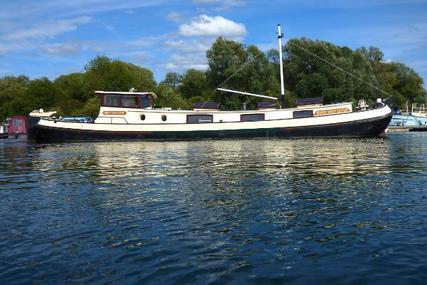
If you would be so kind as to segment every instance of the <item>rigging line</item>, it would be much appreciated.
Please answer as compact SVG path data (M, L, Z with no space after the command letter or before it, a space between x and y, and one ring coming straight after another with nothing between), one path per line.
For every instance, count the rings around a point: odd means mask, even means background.
M256 55L245 63L230 76L219 85L216 88L216 90L221 87L233 77L242 70L248 65L254 61L259 55L263 53L262 51L259 51Z
M216 87L209 97L202 105L203 106L208 102L221 86L222 86L248 65L254 61L259 55L263 53L261 50L254 56L254 57L247 61L231 75L220 84Z
M318 59L332 66L337 69L354 78L382 93L390 97L386 98L388 99L393 96L389 93L383 90L368 82L357 76L334 64L324 59L310 51L305 48L298 45L294 43L289 39L285 38L288 42L290 44L308 53Z

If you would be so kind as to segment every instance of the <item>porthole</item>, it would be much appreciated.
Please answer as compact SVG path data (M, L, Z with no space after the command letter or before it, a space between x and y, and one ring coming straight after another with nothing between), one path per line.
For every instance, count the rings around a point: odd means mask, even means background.
M167 120L167 116L166 115L162 115L161 120L162 118L163 123L164 122Z
M142 114L140 117L140 118L143 122L146 118L145 114Z

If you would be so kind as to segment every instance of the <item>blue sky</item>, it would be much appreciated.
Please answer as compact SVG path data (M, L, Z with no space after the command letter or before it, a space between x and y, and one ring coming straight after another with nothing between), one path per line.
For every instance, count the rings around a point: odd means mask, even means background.
M281 22L286 38L303 37L323 40L355 49L361 46L377 46L385 53L385 59L402 62L413 68L427 81L427 0L293 0L272 0L268 1L246 0L193 0L186 1L164 0L124 0L120 1L106 0L0 0L0 76L25 74L33 78L45 76L53 79L62 74L83 71L86 63L97 55L105 55L111 58L123 60L151 69L157 81L162 80L166 72L183 72L190 68L205 70L207 66L205 53L217 36L223 36L247 44L254 44L265 50L276 46L276 25Z

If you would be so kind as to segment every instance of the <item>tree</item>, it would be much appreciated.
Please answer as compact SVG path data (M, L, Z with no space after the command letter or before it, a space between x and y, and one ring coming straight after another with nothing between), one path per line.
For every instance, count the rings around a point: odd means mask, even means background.
M30 82L29 78L25 76L7 76L0 79L0 121L4 120L9 116L22 113L22 110L27 102L26 103L25 97L28 86Z
M407 100L410 104L417 103L421 104L426 102L426 90L422 87L424 82L422 78L412 69L405 65L400 63L394 63L393 65L398 82L395 86L395 90Z
M209 89L206 76L204 72L193 69L189 69L182 78L181 85L179 86L179 90L183 96L183 97L188 98L196 97L203 98L209 96Z
M55 87L60 91L61 97L57 104L57 109L58 113L69 114L79 114L79 109L83 108L87 101L93 97L93 93L89 90L88 90L86 82L87 82L85 73L74 73L67 75L63 75L56 79L54 82Z
M178 88L181 83L183 79L183 76L175 72L170 72L166 74L165 79L160 83L166 84L175 89Z
M382 64L383 53L378 49L374 48L367 49L363 48L355 52L347 47L340 47L327 42L310 40L304 38L290 40L285 47L285 80L287 89L295 92L297 97L315 97L322 96L325 103L330 103L342 101L357 101L361 99L365 99L372 103L379 97L384 97L380 92L371 86L381 87L375 71L379 69L374 66L374 60L377 65ZM310 50L311 54L303 50Z
M92 92L96 90L121 91L126 91L132 88L142 91L150 91L155 90L156 84L154 80L152 72L149 70L132 64L116 60L112 60L104 56L98 56L87 64L85 68L88 87Z
M297 84L295 89L300 98L304 98L317 97L322 94L323 90L325 90L329 88L327 77L320 73L314 73L309 76L305 76L301 78Z
M43 108L47 109L55 106L60 98L60 92L50 80L45 77L41 77L43 78L32 80L29 84L25 96L28 103L27 103L21 112L28 113L35 109Z
M273 49L265 53L253 45L245 46L240 43L222 38L218 38L207 52L209 67L206 72L190 69L182 75L177 73L169 72L158 86L150 70L130 63L111 59L105 56L98 56L87 63L84 72L62 75L52 82L48 78L30 79L25 76L9 76L0 78L0 118L4 120L8 116L16 114L26 115L34 109L41 108L58 111L63 115L97 115L99 107L99 99L94 94L94 90L126 91L133 87L140 91L155 91L159 94L158 106L189 109L194 101L218 101L224 109L240 109L245 102L248 108L256 108L256 103L263 99L218 92L212 93L220 85L225 88L273 96L279 96L279 52ZM379 97L388 97L371 86L379 88L392 96L395 104L402 106L406 101L410 103L426 103L426 94L422 79L413 69L402 63L384 61L384 53L377 47L361 48L354 51L347 47L341 47L330 43L302 38L289 40L284 49L284 68L286 95L286 106L293 106L297 98L322 96L325 103L348 101L357 102L360 98L373 102ZM334 65L326 64L324 59ZM302 49L309 50L312 54L308 53Z
M384 55L383 53L379 48L371 46L372 47L366 48L367 47L362 47L356 50L356 52L360 53L368 59L369 61L378 62L382 61L384 57Z
M160 83L157 89L157 94L159 98L158 97L157 105L161 107L170 107L176 109L186 108L190 108L191 106L187 100L182 97L178 90L173 88L173 87L166 83L162 82L163 83Z
M242 44L222 38L218 38L214 43L207 53L209 68L206 74L211 89L214 90L219 86L231 89L253 93L265 94L277 96L280 90L277 78L275 74L275 66L269 60L266 55L255 46L250 46L245 48ZM252 97L233 95L235 94L227 94L221 97L221 93L217 92L215 98L227 109L240 109L245 102L249 108L255 108L255 104L259 99Z

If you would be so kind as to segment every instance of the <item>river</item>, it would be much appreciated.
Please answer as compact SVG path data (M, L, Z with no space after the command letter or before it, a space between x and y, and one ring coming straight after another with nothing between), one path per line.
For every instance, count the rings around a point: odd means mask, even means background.
M95 284L358 284L422 284L427 277L427 133L405 133L376 139L216 140L177 142L114 142L59 144L34 144L24 141L0 140L0 284L68 284L72 283Z

